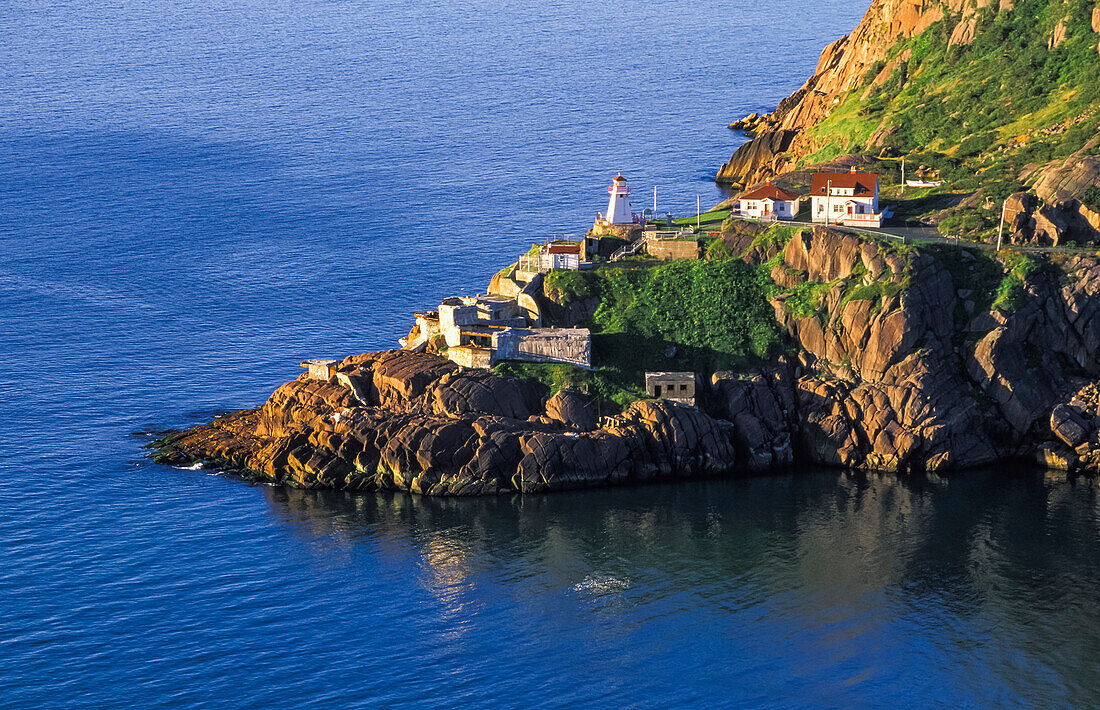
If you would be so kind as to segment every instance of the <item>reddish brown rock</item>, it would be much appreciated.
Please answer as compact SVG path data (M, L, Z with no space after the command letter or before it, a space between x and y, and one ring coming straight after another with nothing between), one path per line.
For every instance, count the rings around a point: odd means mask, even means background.
M587 395L565 389L552 397L543 385L460 368L438 356L398 351L362 354L339 362L335 378L322 382L303 376L280 387L262 407L230 414L163 441L155 458L168 463L199 461L246 472L257 479L296 486L353 490L400 489L435 495L463 495L545 491L612 483L772 470L800 461L856 468L945 471L1007 458L1027 458L1073 471L1100 471L1100 258L1079 255L1034 271L1023 283L1023 295L1015 311L976 312L956 307L957 294L972 294L981 284L955 282L952 272L965 280L966 269L949 269L938 259L962 257L966 252L896 251L821 228L790 241L779 268L829 286L819 312L801 319L788 314L784 296L772 302L798 358L746 371L715 373L699 390L700 410L662 401L640 401L599 429Z
M544 408L545 388L538 384L501 377L486 371L461 371L443 358L401 350L351 357L339 364L339 375L326 383L302 377L280 387L261 408L234 413L163 440L156 459L166 463L205 462L243 472L252 478L299 487L354 490L397 489L433 495L465 495L544 491L651 478L716 475L736 469L731 423L714 420L697 409L666 402L639 402L631 406L611 429L596 430L590 406L576 393L560 393L547 402L545 422L528 421ZM365 398L348 387L349 377L372 386Z

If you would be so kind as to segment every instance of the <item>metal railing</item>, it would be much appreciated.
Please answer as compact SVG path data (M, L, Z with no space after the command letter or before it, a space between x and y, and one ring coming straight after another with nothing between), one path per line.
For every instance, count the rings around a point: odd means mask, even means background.
M541 255L530 256L526 255L520 257L518 264L518 270L530 273L536 273L541 271Z
M650 237L647 235L636 241L623 246L618 249L611 256L609 260L613 262L621 260L635 254L649 241Z

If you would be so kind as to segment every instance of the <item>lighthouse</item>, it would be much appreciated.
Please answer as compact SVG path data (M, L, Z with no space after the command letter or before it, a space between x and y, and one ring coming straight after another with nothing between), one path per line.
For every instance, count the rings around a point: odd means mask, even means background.
M619 173L613 180L612 184L608 189L610 197L605 218L607 222L613 225L628 225L634 222L629 201L630 189L626 183L626 179Z

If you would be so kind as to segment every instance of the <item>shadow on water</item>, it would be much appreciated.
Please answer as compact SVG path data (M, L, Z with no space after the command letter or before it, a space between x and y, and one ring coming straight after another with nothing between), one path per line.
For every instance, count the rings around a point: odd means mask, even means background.
M516 566L564 588L633 600L690 596L690 604L736 627L746 610L756 609L774 624L790 624L790 643L817 629L812 645L838 663L866 664L867 682L896 683L925 663L935 667L930 673L952 676L958 697L985 701L1027 697L1086 704L1099 701L1100 671L1095 665L1100 615L1090 595L1100 582L1100 498L1096 481L1065 482L1033 472L977 471L946 478L816 470L798 474L521 497L440 499L390 493L365 496L275 488L265 490L275 517L310 536L340 539L345 545L382 544L407 549L427 572L428 584L456 584L493 577L505 585ZM891 667L894 662L912 664L907 672Z

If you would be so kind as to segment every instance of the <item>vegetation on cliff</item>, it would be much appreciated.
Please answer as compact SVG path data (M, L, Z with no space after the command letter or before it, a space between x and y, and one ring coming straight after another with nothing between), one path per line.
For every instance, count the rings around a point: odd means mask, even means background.
M818 150L804 160L813 163L864 150L907 156L910 169L925 165L938 171L945 184L942 193L979 190L997 206L1010 194L1028 189L1024 167L1066 157L1084 148L1100 128L1100 55L1097 51L1097 36L1089 25L1093 3L1082 0L1061 3L1032 0L1017 3L1013 11L1000 11L997 5L986 6L973 21L981 28L970 45L951 42L962 16L946 16L916 36L896 44L867 74L865 86L850 92L836 111L808 131ZM957 205L940 224L944 232L981 235L996 228L1001 213L982 204ZM1062 38L1056 47L1050 46L1057 30Z
M762 270L729 253L711 249L710 258L701 261L675 260L660 262L642 260L623 262L590 271L553 271L546 276L545 291L559 304L587 303L589 315L583 324L593 330L594 360L600 370L591 379L595 388L621 406L643 394L640 387L646 370L678 370L708 372L728 368L742 368L759 363L780 350L783 342L767 297L772 282ZM519 369L553 387L566 373L524 366ZM517 374L515 365L506 365L509 374ZM584 381L585 376L573 373L573 377Z
M852 34L826 49L816 74L772 114L734 125L753 131L759 136L724 167L718 178L749 184L780 174L797 186L808 168L838 160L885 175L883 198L904 218L919 217L938 224L944 234L990 239L999 224L1001 202L1011 194L1029 190L1064 213L1043 215L1054 225L1038 226L1057 242L1085 232L1093 240L1100 225L1100 168L1097 135L1100 125L1100 5L1090 0L944 0L916 5L898 0L875 0L860 26ZM941 187L900 189L900 157L906 157L907 179L922 174L944 180ZM778 132L784 134L783 152L764 150ZM1033 235L1037 230L1024 219L1015 229ZM1073 199L1094 212L1079 216Z

